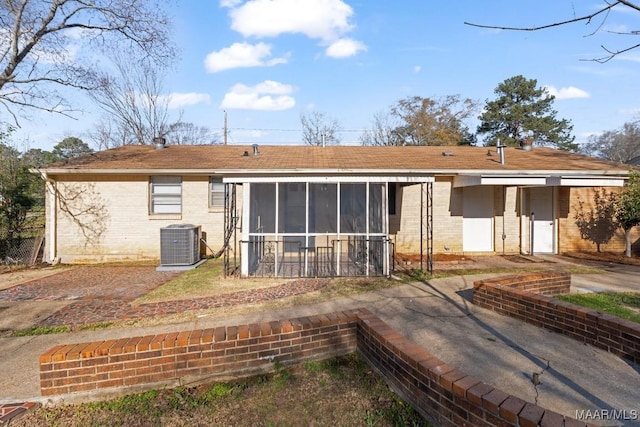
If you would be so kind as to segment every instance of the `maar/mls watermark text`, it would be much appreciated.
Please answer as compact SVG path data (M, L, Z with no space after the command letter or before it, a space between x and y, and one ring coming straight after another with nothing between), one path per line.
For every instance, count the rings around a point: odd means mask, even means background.
M581 421L594 420L626 421L640 420L640 410L636 409L625 410L609 409L584 409L582 410L576 410L576 419Z

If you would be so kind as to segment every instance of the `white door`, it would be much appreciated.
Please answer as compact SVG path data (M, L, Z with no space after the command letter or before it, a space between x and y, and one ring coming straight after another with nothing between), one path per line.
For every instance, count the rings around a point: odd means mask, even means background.
M493 187L487 186L477 186L473 187L465 187L463 191L463 250L466 252L490 252L494 250L494 225Z
M533 227L533 253L554 253L554 225L553 202L553 187L538 187L530 189L530 204L531 212L534 216Z

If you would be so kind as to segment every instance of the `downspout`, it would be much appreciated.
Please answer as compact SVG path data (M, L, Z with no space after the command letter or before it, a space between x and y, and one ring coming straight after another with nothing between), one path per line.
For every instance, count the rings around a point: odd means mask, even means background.
M425 185L422 181L420 184L420 195L421 193L420 202L420 269L424 272L424 249L423 245L424 237L424 232L423 228L424 220L423 221L424 215L424 185Z
M47 242L49 261L52 264L57 264L59 261L57 254L57 215L58 211L57 206L57 190L55 180L48 176L45 171L40 171L40 173L45 182L45 190L47 199L45 203L45 209L46 231L48 235L46 235L45 240Z
M520 243L519 241L520 249L520 254L525 256L524 233L525 229L524 224L525 211L524 202L524 191L523 187L518 187L519 206L518 215L519 219Z
M502 199L503 205L502 220L502 233L501 237L502 241L502 254L505 255L506 251L505 252L506 237L507 239L506 232L505 218L506 216L506 205L507 191L507 187L503 185L502 190Z

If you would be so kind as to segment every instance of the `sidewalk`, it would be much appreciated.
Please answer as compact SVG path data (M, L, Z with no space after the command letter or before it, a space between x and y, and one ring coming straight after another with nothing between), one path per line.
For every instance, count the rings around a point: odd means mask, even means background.
M464 372L520 398L571 417L576 417L576 411L602 409L626 411L640 411L640 367L631 365L610 354L564 337L474 306L469 301L473 281L493 274L431 280L427 283L413 283L386 290L343 298L312 305L221 318L201 317L195 322L140 328L107 329L74 333L0 339L2 354L0 358L0 387L2 395L0 403L33 402L46 404L49 400L39 396L39 355L51 347L61 343L74 343L226 325L232 325L296 317L361 307L367 308L409 339L421 345L437 357ZM573 276L574 290L583 291L613 287L639 291L640 287L640 268L626 267L606 274L578 274ZM541 384L536 386L530 381L534 372L540 374ZM637 421L627 421L625 425L640 425ZM613 423L601 425L623 425Z

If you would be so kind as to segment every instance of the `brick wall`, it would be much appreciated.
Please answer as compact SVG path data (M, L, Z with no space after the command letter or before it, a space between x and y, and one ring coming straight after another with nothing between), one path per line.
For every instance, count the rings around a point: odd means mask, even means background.
M435 357L425 349L409 341L365 308L294 319L182 332L98 342L56 346L40 357L41 377L41 391L44 396L103 390L153 388L174 379L208 379L248 376L272 370L274 360L284 364L328 358L357 350L401 397L436 425L513 426L563 425L565 419L580 425L586 425L506 393L458 370Z
M350 353L356 349L356 311L352 311L295 319L216 328L105 341L56 346L40 356L41 395L46 396L80 392L88 392L114 387L134 388L143 385L149 388L163 384L172 384L178 379L212 378L231 375L248 376L272 370L274 361L282 363L300 362L312 359L322 359Z
M582 237L580 230L575 223L575 216L579 209L579 203L581 200L584 204L583 209L587 212L594 208L594 202L593 198L596 188L560 187L558 191L559 252L567 252L580 250L589 251L596 251L596 244ZM625 233L621 228L616 230L612 238L606 243L601 244L601 250L608 252L623 252L625 248ZM632 231L631 243L635 243L633 247L634 253L640 253L640 229L636 226ZM598 190L604 190L608 193L611 192L618 193L622 189L614 187L605 187Z
M569 293L570 274L565 272L547 272L510 276L506 276L474 282L473 303L480 306L523 321L564 335L599 348L636 363L640 363L640 324L622 319L573 304L557 300L550 296Z
M585 426L585 424L510 395L459 370L436 358L425 349L409 341L381 320L371 313L360 313L359 321L358 351L401 397L435 425L456 427L465 425L480 426L536 426L541 425L562 426L566 419L577 426Z

